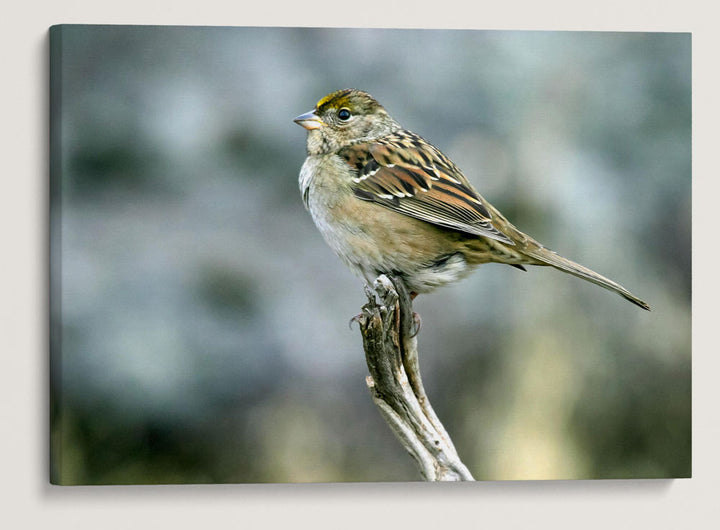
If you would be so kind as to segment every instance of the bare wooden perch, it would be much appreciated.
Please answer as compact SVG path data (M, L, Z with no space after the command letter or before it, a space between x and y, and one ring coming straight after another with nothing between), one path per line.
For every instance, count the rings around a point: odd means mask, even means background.
M355 319L359 322L367 363L370 373L366 381L374 401L386 421L402 444L415 460L424 479L428 481L470 481L474 480L467 468L461 461L451 440L432 408L422 385L418 361L415 317L410 296L402 280L382 275L374 281L374 292L366 287L368 302L363 308L363 312Z

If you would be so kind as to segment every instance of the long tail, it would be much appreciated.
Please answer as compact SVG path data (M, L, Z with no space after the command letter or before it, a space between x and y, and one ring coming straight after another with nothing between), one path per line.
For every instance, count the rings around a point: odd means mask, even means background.
M629 301L642 308L649 311L650 308L648 304L631 293L625 288L619 284L587 268L572 261L562 257L547 249L540 247L541 248L526 249L523 253L541 262L540 264L547 264L557 269L588 281L607 289L617 293Z

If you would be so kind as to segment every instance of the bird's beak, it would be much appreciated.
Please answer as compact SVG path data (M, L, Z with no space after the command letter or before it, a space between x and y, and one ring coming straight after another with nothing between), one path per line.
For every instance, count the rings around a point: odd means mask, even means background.
M294 122L308 130L317 129L326 125L313 111L311 111L294 118Z

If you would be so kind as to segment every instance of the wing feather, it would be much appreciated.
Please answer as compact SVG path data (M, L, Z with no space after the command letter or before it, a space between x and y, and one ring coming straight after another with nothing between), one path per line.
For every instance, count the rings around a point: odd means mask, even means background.
M513 241L493 224L493 215L483 199L474 189L454 163L436 148L412 132L400 130L371 143L359 143L343 148L339 153L357 173L353 178L353 189L358 198L375 202L403 214L444 227L491 238L513 245Z

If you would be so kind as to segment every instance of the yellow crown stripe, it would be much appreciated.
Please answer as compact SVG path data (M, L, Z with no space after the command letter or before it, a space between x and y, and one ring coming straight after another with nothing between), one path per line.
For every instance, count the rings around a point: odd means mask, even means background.
M349 94L351 93L351 90L346 89L334 92L322 98L316 105L316 109L320 110L321 108L328 107L340 108L346 106L350 104Z

